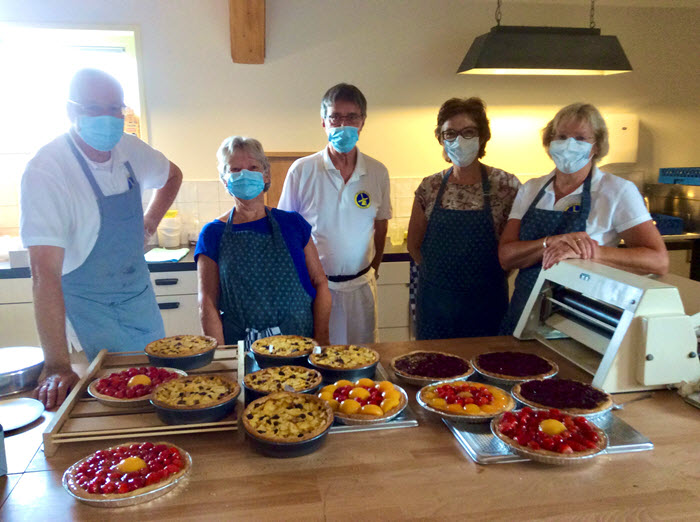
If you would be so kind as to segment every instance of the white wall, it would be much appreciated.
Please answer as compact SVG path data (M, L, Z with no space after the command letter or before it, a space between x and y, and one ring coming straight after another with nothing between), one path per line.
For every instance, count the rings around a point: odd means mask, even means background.
M560 107L573 101L588 100L608 113L638 114L640 124L639 167L651 182L661 167L700 165L700 149L695 142L700 133L700 49L696 32L700 22L700 7L692 1L598 1L595 21L604 33L619 37L635 71L607 77L521 77L459 76L454 73L474 37L488 31L493 24L494 0L267 0L266 60L264 65L233 64L229 52L228 3L224 0L0 0L0 21L78 25L140 25L146 102L151 142L180 166L188 179L215 179L215 149L225 136L236 133L258 137L269 151L314 151L324 146L325 136L320 126L319 104L323 91L340 80L358 84L369 100L369 116L360 141L361 149L386 163L393 177L420 177L439 170L444 165L432 133L438 106L448 97L478 95L487 102L492 119L518 113L546 119ZM552 25L588 27L588 0L515 0L503 6L504 25ZM507 142L515 136L493 138L494 153L487 154L486 162L517 173L549 170L549 162L540 147L527 154L508 154ZM536 125L526 133L530 140L540 130ZM670 5L692 6L681 8L658 7Z

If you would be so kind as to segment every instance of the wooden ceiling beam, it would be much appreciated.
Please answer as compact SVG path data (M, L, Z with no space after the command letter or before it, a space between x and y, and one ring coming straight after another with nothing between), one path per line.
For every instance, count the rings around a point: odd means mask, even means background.
M229 0L229 16L231 47L231 55L234 63L253 64L263 64L265 56L265 0Z

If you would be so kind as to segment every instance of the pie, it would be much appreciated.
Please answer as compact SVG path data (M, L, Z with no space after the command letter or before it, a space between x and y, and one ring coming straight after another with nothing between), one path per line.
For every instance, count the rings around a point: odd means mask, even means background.
M492 417L502 412L512 410L515 406L515 400L503 390L494 386L474 382L458 381L450 381L426 386L420 390L419 395L420 401L427 409L451 415L458 415L468 417Z
M533 380L518 384L513 388L512 393L516 399L531 407L547 409L554 408L571 415L584 415L598 413L609 410L613 403L611 396L603 391L588 384L577 381L562 379L548 379L546 380Z
M148 344L145 349L146 353L158 357L166 357L166 358L190 356L200 354L215 349L218 345L217 341L213 337L194 335L179 335L168 337L154 341Z
M160 385L154 390L152 400L153 404L162 408L190 410L206 408L227 402L238 395L241 387L236 383L219 375L197 375L174 379Z
M313 348L319 344L313 339L305 337L293 335L277 335L259 339L254 342L251 347L252 351L261 355L273 357L296 357L310 354Z
M72 494L83 500L116 500L125 499L161 488L177 480L189 471L191 464L189 455L183 450L171 444L163 442L152 443L148 442L138 443L134 442L120 445L97 451L75 463L64 473L63 484Z
M334 419L332 409L324 400L312 395L287 392L276 392L251 402L245 409L243 413L243 424L248 433L258 438L275 443L292 443L305 441L314 438L329 429Z
M316 370L298 366L282 366L280 367L270 367L245 375L244 379L244 383L248 388L260 393L270 393L280 391L288 391L301 392L310 390L321 384L322 378L321 374Z
M517 452L534 459L552 463L560 463L592 456L604 450L607 446L607 437L603 431L583 417L566 415L555 409L549 410L534 410L527 407L515 412L507 412L493 420L492 430L497 437Z
M416 384L469 376L473 373L473 369L468 361L456 355L440 352L415 351L394 358L391 364L392 369L396 375L410 382L414 380Z
M520 352L491 352L478 355L472 360L472 364L479 373L485 376L510 381L520 381L549 378L558 372L558 367L555 363L535 354Z
M389 381L376 382L367 378L362 378L354 383L348 380L341 380L322 388L318 396L329 404L333 410L336 417L343 419L364 420L377 420L389 418L400 412L407 404L406 396L402 389Z
M129 401L147 396L152 392L153 388L162 383L180 377L182 373L163 368L149 367L132 368L119 372L110 374L91 383L88 390L93 397L113 401Z
M368 347L357 345L332 345L319 348L321 353L312 353L310 356L311 363L318 367L339 370L344 370L364 368L376 364L379 360L379 356L378 352Z

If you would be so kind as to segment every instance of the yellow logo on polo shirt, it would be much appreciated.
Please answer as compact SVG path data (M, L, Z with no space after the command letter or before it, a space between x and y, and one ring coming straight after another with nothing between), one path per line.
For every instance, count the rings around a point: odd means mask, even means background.
M364 209L369 207L371 203L370 195L367 192L361 191L355 195L355 202L357 206Z
M564 210L564 212L571 213L577 213L581 211L581 205L578 203L571 205Z

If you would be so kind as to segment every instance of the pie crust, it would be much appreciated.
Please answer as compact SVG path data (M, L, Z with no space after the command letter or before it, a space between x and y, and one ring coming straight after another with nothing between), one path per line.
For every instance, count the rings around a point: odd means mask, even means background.
M184 357L200 354L216 349L218 343L215 338L207 336L193 335L177 335L157 340L150 343L145 347L145 352L153 356L165 358Z
M520 382L529 380L550 378L558 373L558 366L552 361L541 356L534 354L522 352L488 352L474 357L471 362L475 369L482 375L496 379L506 381ZM499 372L484 368L480 362L486 363L485 358L491 359L497 357L508 359L503 365L513 364L528 365L532 367L545 369L549 366L548 370L537 373L530 373L526 375L518 375L504 371Z
M377 363L380 358L379 353L375 350L365 346L357 345L332 345L321 347L321 353L312 353L309 358L311 363L318 367L336 370L347 370L365 368Z
M287 444L301 442L312 439L329 429L334 419L332 408L324 400L312 395L287 392L277 392L265 396L250 403L245 409L242 416L244 426L247 432L252 436L269 442Z
M548 409L556 408L563 413L571 415L591 415L601 413L610 409L613 404L612 397L604 391L594 387L589 384L573 380L557 379L548 379L546 380L534 380L516 384L513 388L511 393L517 400L533 408ZM591 408L586 408L581 406L577 407L571 404L572 400L567 400L561 395L551 402L553 404L548 404L543 400L542 402L528 398L523 395L523 386L526 390L528 396L527 390L532 389L547 392L551 394L559 392L563 387L568 389L573 394L580 393L581 395L588 393L603 396L598 402L596 406Z
M257 339L251 346L252 351L258 354L271 357L295 357L307 355L311 353L313 348L319 344L314 339L295 335L278 335Z
M471 364L465 359L454 354L435 351L427 351L417 350L395 357L391 362L391 368L397 376L412 384L419 385L424 385L443 380L466 378L472 375L474 370ZM413 361L414 364L420 364L421 361L440 356L450 358L454 358L454 363L460 365L462 369L467 368L467 372L454 373L450 375L438 375L430 376L417 373L413 373L397 368L397 364L401 365L405 361ZM439 373L448 373L446 372L436 372Z
M270 367L251 373L245 375L244 379L244 383L246 387L259 393L263 393L267 394L282 391L287 391L302 392L310 390L321 384L322 380L321 374L316 370L299 366L282 366L280 367Z
M84 462L95 456L95 452L78 461L68 468L64 474L63 483L72 494L81 499L89 501L121 500L145 494L155 490L163 488L170 484L189 472L191 465L191 459L188 453L181 448L173 444L160 441L162 442L153 442L154 446L163 444L169 447L178 449L182 458L183 467L177 472L156 483L125 493L95 494L90 493L83 489L76 481L77 468ZM133 444L142 444L139 442L127 442L104 449L101 451L110 451L120 447L127 447Z
M212 407L229 401L237 396L240 392L240 387L238 383L219 375L194 375L168 381L156 387L152 393L152 401L154 405L167 409L194 410Z
M495 436L507 445L517 453L536 461L552 464L570 464L583 461L600 453L606 449L608 444L607 436L604 431L590 421L589 424L599 437L596 443L596 448L587 449L582 451L576 451L573 453L562 453L541 448L536 450L524 445L519 444L518 442L502 433L499 428L499 424L501 419L501 414L492 420L491 425L491 430Z

